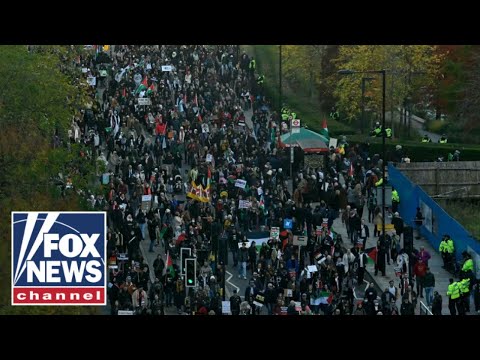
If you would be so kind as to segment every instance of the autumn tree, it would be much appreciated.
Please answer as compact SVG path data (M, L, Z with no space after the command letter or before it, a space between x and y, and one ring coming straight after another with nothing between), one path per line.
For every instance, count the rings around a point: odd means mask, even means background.
M333 61L337 71L341 69L348 69L360 72L372 70L386 70L387 111L393 112L404 103L405 99L411 96L416 92L431 88L438 79L440 72L440 66L443 58L442 54L437 51L435 46L423 45L350 45L340 46L338 57ZM338 100L338 106L345 120L351 122L359 116L361 100L361 85L362 77L371 76L364 74L358 74L347 76L333 74L328 77L334 93ZM376 76L370 83L367 92L367 106L377 113L381 113L382 99L382 89L381 76ZM429 94L424 94L427 99Z
M0 219L0 313L42 313L46 314L61 313L83 313L91 308L69 307L10 307L10 259L11 255L10 242L11 236L10 211L71 210L82 210L81 198L74 192L61 195L53 179L59 173L70 176L77 189L93 186L91 175L95 169L85 155L87 149L82 149L80 145L66 146L66 131L69 127L74 114L89 97L81 83L81 78L72 63L73 59L76 55L77 48L57 46L36 47L18 46L0 46L0 146L0 206L3 215ZM55 134L62 140L65 146L53 146Z
M322 59L326 51L327 47L326 45L287 45L282 46L283 56L283 68L282 70L285 77L291 82L293 86L303 86L307 84L306 89L310 98L313 98L315 93L315 89L321 77L322 67Z

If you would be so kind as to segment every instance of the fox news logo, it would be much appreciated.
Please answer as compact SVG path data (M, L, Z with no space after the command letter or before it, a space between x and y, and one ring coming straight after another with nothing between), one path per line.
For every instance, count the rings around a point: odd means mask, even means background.
M12 305L106 305L106 212L12 212Z

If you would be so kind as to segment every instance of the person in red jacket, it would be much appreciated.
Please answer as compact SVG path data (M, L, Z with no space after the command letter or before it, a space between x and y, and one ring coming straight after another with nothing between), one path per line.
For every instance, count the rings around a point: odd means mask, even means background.
M416 277L417 294L419 294L420 298L423 298L423 281L426 274L427 268L427 266L421 258L419 258L416 263L414 267L414 273Z

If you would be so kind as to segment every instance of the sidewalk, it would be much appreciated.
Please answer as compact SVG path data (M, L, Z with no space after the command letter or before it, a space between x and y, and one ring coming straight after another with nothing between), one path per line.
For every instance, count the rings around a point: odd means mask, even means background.
M430 253L431 257L429 261L429 266L435 277L435 286L434 291L438 291L442 298L442 315L449 315L447 291L449 279L453 276L442 268L443 261L437 250L433 248L429 242L422 237L420 240L414 239L414 248L419 249L421 245ZM386 269L385 276L381 276L381 271L376 277L374 274L374 265L369 263L367 267L367 271L381 290L382 291L389 286L389 281L393 279L395 287L399 287L399 278L395 275L394 268L394 262L390 261L390 265L386 264ZM333 229L343 237L345 246L350 246L350 240L348 239L346 227L342 223L340 215L333 223ZM363 211L363 217L370 230L370 234L373 234L374 225L368 222L368 211ZM367 240L366 244L366 248L376 246L377 237L370 236ZM420 302L426 303L425 299L419 297L415 311L415 314L420 315ZM362 298L366 283L357 287L357 296ZM398 299L396 303L400 310L401 299ZM387 217L385 223L388 224L392 221ZM403 238L401 243L403 245Z

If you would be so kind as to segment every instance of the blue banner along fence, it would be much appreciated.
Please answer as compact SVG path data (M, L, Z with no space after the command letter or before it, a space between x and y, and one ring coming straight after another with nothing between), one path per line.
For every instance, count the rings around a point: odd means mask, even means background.
M454 241L456 252L457 261L461 260L461 254L465 249L471 254L474 261L477 278L479 278L480 266L479 256L480 252L480 242L478 241L429 196L421 187L415 184L399 170L390 164L388 165L389 183L396 188L400 197L399 211L406 224L415 227L414 220L416 213L416 208L420 207L425 220L420 229L421 234L431 243L434 248L438 250L443 234L449 234Z

